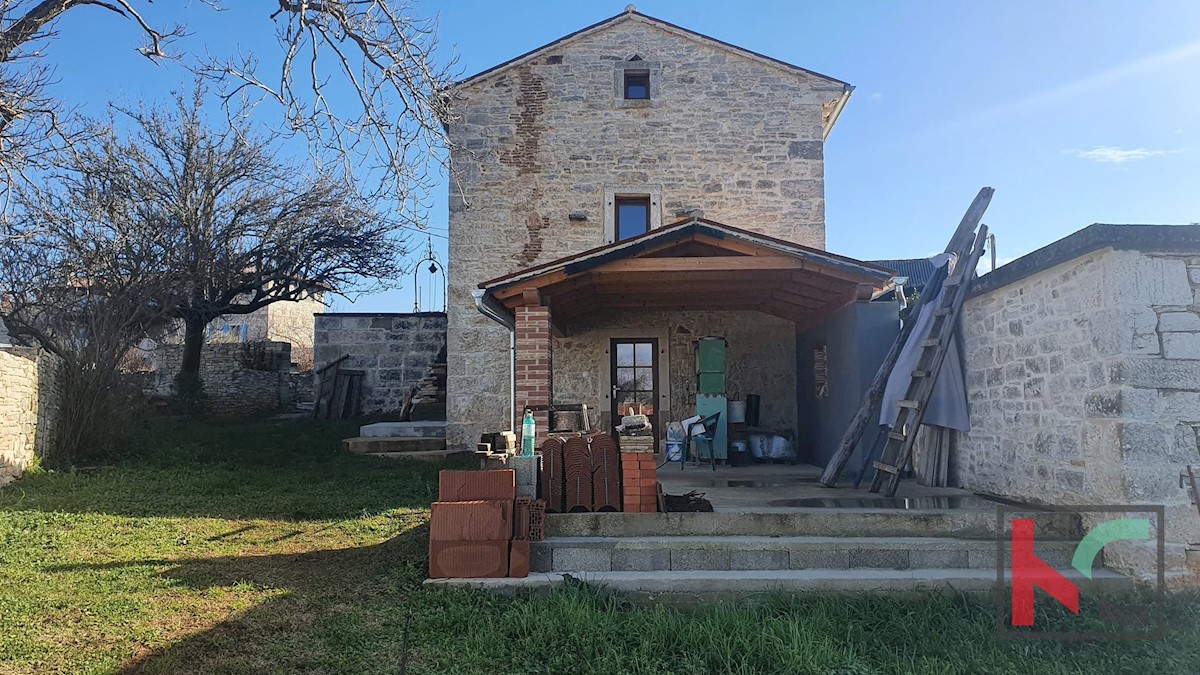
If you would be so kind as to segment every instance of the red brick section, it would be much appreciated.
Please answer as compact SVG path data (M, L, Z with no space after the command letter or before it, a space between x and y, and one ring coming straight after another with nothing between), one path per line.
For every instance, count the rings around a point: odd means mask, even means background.
M657 494L656 465L655 457L652 452L631 452L621 451L623 502L623 511L637 513L653 513L658 511Z
M550 308L542 306L520 306L515 309L516 350L515 355L515 411L517 416L515 429L519 431L526 407L550 405L552 396L552 381L551 370L552 348L551 317ZM537 429L537 447L549 432L549 412L534 412Z
M432 504L431 511L430 540L435 541L490 541L511 539L513 531L513 501L505 500L483 500L479 501L449 502L436 502Z
M444 470L439 473L439 501L446 502L486 500L513 500L516 496L515 469L498 469L483 471L457 470Z
M508 575L510 555L510 540L497 540L495 541L430 541L429 578L469 578L504 577Z
M530 570L531 546L529 540L512 540L511 545L508 576L514 578L521 578L528 577Z

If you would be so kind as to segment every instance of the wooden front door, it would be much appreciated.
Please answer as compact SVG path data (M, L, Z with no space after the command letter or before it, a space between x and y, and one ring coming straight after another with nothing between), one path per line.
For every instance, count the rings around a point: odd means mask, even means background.
M653 338L632 338L628 339L612 339L610 345L611 379L612 384L611 413L613 426L619 425L623 416L633 414L644 414L648 416L656 437L660 434L658 410L659 391L658 362L658 340Z

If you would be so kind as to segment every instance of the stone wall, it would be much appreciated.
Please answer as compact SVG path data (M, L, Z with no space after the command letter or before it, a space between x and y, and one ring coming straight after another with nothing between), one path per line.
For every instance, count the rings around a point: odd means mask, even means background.
M1189 252L1100 248L990 289L982 277L984 291L968 300L962 320L972 432L962 435L955 473L962 487L1031 502L1058 504L1163 504L1166 508L1167 569L1183 570L1186 545L1200 541L1200 517L1179 483L1185 464L1200 465L1197 437L1200 415L1200 244ZM1151 545L1123 543L1106 546L1106 562L1144 575L1154 572Z
M752 311L667 312L657 311L598 317L582 324L572 336L555 339L553 349L553 394L555 403L585 403L598 412L602 424L607 424L611 414L611 380L610 341L614 338L657 338L659 343L660 375L660 428L668 421L682 419L694 414L697 389L695 353L696 342L700 337L719 336L727 339L726 388L730 399L756 393L761 396L760 426L785 431L796 431L795 346L795 325L789 321Z
M365 370L362 410L364 414L398 412L410 388L424 378L437 357L446 347L446 314L440 312L404 313L326 313L315 316L315 367L319 369L344 355L350 356L344 367ZM504 374L507 379L508 337L502 345ZM508 403L505 398L503 417L507 415Z
M37 350L19 347L0 348L0 488L19 477L26 468L49 449L53 440L54 426L59 408L59 383L56 374L55 359L45 354L39 356Z
M652 194L653 218L667 225L689 208L700 208L709 219L820 248L824 247L823 105L842 94L843 85L748 57L639 20L629 20L573 39L540 58L472 81L456 89L459 119L448 128L457 149L452 160L459 173L450 191L449 406L451 443L468 444L485 428L504 428L509 404L508 331L477 312L470 292L482 281L605 244L605 224L609 195L623 193ZM635 54L652 74L652 100L628 102L616 96L617 73Z
M291 346L285 342L259 342L255 343L208 343L203 346L200 371L207 409L218 414L248 414L282 409L292 403L290 376ZM172 395L174 379L181 366L183 351L180 345L158 345L152 355L154 367L153 387L149 394L164 397Z

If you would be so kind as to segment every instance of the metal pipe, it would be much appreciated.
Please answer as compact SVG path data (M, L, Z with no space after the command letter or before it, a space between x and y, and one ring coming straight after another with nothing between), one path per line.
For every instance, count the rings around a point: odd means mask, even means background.
M486 291L478 288L471 291L478 311L488 318L500 324L510 331L509 363L510 407L509 421L510 431L515 430L515 386L516 382L515 357L516 346L515 329L515 317L510 317L495 307L495 301L486 295Z
M997 264L996 242L994 233L989 233L988 238L990 253L991 271L995 271Z

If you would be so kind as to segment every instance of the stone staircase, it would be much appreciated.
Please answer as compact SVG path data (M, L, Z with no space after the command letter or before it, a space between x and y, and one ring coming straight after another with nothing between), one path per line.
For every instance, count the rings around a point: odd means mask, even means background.
M447 377L446 348L443 347L423 379L418 383L407 414L407 419L413 421L434 421L446 419L446 395Z
M506 591L522 588L549 588L565 583L565 576L600 584L638 600L684 604L719 599L736 599L777 592L867 592L900 593L922 590L993 592L997 573L996 513L989 511L928 511L799 509L773 513L565 514L548 517L548 539L532 544L531 575L526 579L445 580L459 584ZM1108 570L1097 570L1090 582L1069 567L1080 525L1071 513L1040 517L1036 552L1046 561L1079 581L1112 590L1132 586L1129 580Z

